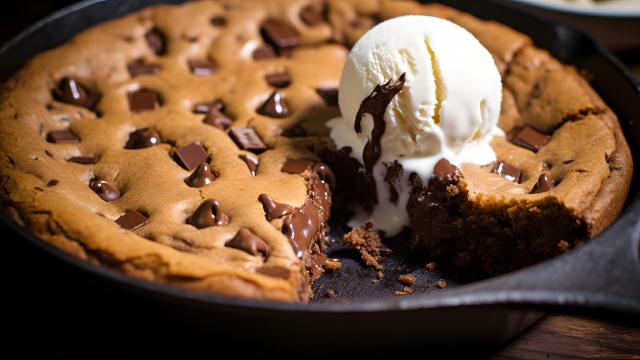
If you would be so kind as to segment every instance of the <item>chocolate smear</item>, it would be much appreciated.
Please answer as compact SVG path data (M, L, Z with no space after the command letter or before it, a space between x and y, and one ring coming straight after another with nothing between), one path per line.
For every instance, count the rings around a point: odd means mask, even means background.
M227 247L238 249L246 252L252 255L256 256L261 255L266 257L270 254L269 248L265 241L261 238L256 235L246 228L241 228L238 232L234 238L225 244L226 248Z
M187 222L192 225L198 228L204 228L214 226L220 226L228 224L229 220L228 216L222 212L218 201L213 199L208 199L203 202L192 215L188 218Z
M372 174L373 167L380 157L382 151L380 142L386 128L386 124L384 120L384 114L387 107L395 95L401 91L404 85L407 73L403 73L397 81L389 80L384 84L376 86L370 95L363 100L356 116L354 127L356 133L361 133L362 129L361 125L364 117L370 117L373 123L373 127L371 137L365 145L363 152L363 158L365 169L368 174Z
M211 183L215 180L215 176L211 170L207 162L201 162L198 166L185 180L186 184L191 187L195 187L197 188L205 186Z
M276 202L273 198L266 194L261 194L258 199L261 203L265 212L266 218L268 221L272 221L274 219L282 217L289 214L293 213L295 207L285 204Z
M396 159L392 164L386 166L387 171L384 179L387 183L389 187L390 196L390 200L392 203L397 205L399 198L399 193L397 187L396 187L401 179L402 174L403 172L403 168Z

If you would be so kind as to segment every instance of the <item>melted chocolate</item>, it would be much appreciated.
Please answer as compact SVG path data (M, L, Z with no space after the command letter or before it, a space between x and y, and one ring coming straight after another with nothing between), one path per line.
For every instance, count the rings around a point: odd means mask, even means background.
M294 209L292 206L274 201L269 195L265 194L261 194L258 199L262 204L268 221L293 213Z
M397 81L389 80L384 84L376 86L370 95L363 100L356 116L354 127L357 134L363 130L361 125L363 118L367 114L372 118L373 126L371 137L367 142L363 151L363 160L367 174L371 174L374 165L380 158L382 150L380 142L386 128L386 124L384 120L384 114L387 107L395 95L401 91L405 83L406 73L403 73Z

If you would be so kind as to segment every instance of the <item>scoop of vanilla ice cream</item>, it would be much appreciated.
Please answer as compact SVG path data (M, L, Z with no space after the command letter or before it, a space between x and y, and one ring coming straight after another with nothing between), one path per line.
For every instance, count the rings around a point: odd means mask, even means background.
M470 32L449 21L429 16L401 16L382 22L367 32L353 47L344 67L339 90L339 102L342 118L330 120L331 136L338 148L350 146L353 150L351 155L362 162L362 150L370 138L373 125L363 118L362 131L357 134L354 129L355 118L362 102L378 84L397 79L405 72L406 78L403 89L393 98L384 115L386 129L380 141L382 151L378 165L398 160L404 169L404 174L417 173L426 180L432 176L433 164L443 157L458 165L464 162L487 164L495 160L495 154L489 144L494 135L501 133L497 127L500 110L502 89L501 78L491 55ZM384 183L384 166L377 166L372 173L377 182L378 205L373 213L362 217L373 217L376 226L391 236L409 222L405 208L408 195L408 188L397 204L390 204L388 188Z

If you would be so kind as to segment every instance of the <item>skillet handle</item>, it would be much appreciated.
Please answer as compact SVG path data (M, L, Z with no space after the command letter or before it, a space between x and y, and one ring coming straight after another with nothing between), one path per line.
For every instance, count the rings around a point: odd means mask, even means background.
M565 305L595 307L600 307L612 310L640 314L640 217L640 200L629 208L615 224L598 236L568 253L537 265L524 271L520 271L507 275L502 279L491 280L485 283L484 292L488 289L504 292L506 301L550 305Z

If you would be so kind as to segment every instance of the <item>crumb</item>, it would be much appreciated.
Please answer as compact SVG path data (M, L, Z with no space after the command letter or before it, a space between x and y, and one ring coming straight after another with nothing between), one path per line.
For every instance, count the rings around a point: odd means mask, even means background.
M378 271L377 274L378 279L383 279L384 277L384 272L382 271Z
M382 243L379 233L373 229L373 222L369 219L365 224L353 229L342 238L343 242L359 251L361 258L365 263L366 265L371 266L380 271L384 268L378 261L382 255L388 254L392 251Z
M439 279L437 282L437 286L442 289L444 289L447 285L446 281L443 279Z
M414 275L408 274L403 274L398 277L399 282L407 286L411 286L415 282L416 278Z
M560 240L557 245L561 252L566 252L569 250L569 246L570 246L568 242L564 240Z
M335 297L336 294L334 290L332 289L328 289L325 294L325 295L327 298L331 298Z
M398 290L394 292L394 295L397 296L404 296L412 293L413 291L414 290L410 287L406 286L401 290Z
M432 272L436 270L437 266L435 262L430 262L426 264L425 265L425 269L429 271L430 272Z
M339 260L337 259L327 259L324 264L324 268L327 270L336 271L340 269L341 268L341 264Z

